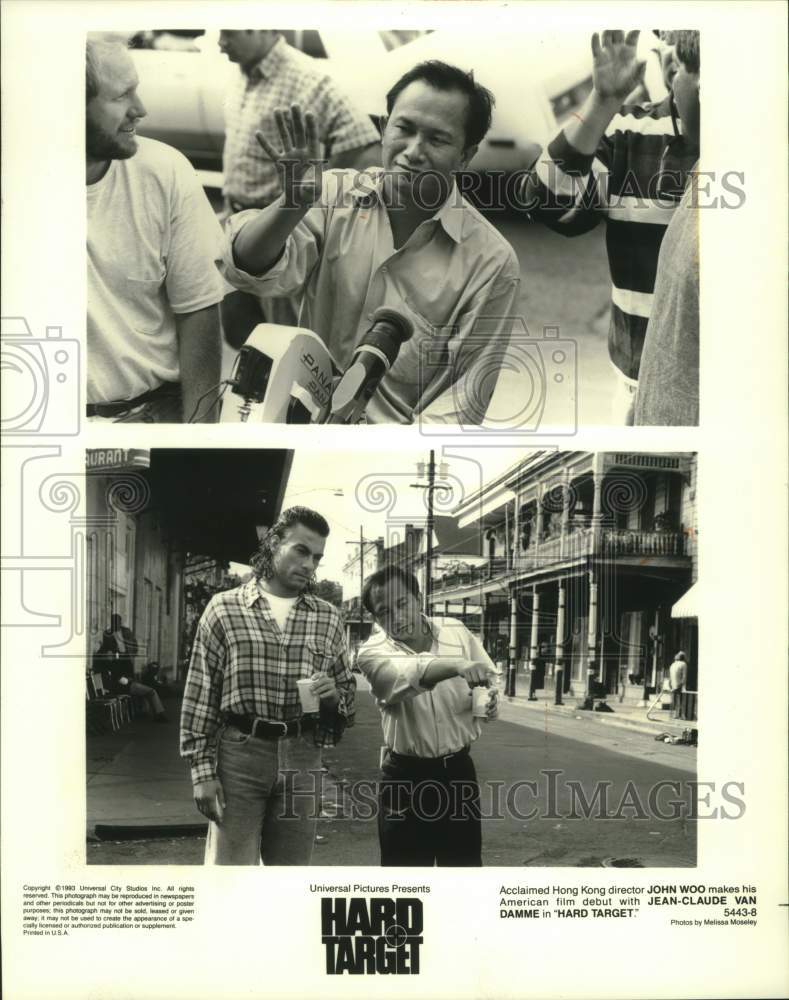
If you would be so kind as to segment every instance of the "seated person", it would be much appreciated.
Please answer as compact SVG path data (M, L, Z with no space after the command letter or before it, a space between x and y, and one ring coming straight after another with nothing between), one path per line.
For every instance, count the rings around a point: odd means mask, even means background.
M340 368L346 368L377 307L386 305L408 317L415 330L367 406L369 422L482 423L509 345L520 272L516 255L505 239L459 193L452 174L468 165L490 125L493 97L471 75L444 63L430 62L413 67L388 93L382 140L383 169L321 171L316 117L294 105L289 112L274 112L283 149L278 151L258 132L258 142L283 171L283 194L268 208L237 213L227 221L225 275L236 288L266 296L293 296L299 307L299 325L319 334Z
M97 658L101 665L102 676L107 688L112 695L128 695L145 700L156 722L168 722L164 708L158 693L154 688L137 680L134 674L133 660L137 650L137 643L131 630L122 625L122 615L112 614L110 628L104 631L101 644L97 653Z

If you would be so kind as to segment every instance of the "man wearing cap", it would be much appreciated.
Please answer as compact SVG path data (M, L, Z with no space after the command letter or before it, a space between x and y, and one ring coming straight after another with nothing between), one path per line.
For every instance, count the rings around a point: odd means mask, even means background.
M323 554L330 527L321 515L302 506L284 511L262 541L251 562L255 577L240 587L213 596L198 623L185 690L181 722L181 754L190 762L196 807L209 819L205 864L216 865L270 865L306 865L310 863L320 802L321 746L334 746L353 719L355 680L349 668L343 625L337 609L311 593L314 574ZM297 681L312 678L319 711L306 713L302 710Z

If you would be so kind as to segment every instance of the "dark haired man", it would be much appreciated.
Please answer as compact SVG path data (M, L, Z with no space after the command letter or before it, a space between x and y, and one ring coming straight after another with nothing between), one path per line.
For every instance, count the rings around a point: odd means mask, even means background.
M316 331L342 368L347 366L377 307L386 305L410 318L415 332L382 380L366 411L369 422L441 422L479 424L483 420L509 342L520 273L514 250L460 194L452 176L469 164L490 124L493 96L459 68L430 61L412 69L389 91L382 141L383 171L320 171L316 117L297 106L275 113L282 150L259 134L260 145L283 169L283 195L264 211L240 213L229 220L225 261L228 280L240 289L266 295L294 295L300 302L299 325Z
M89 36L86 48L86 110L87 268L88 417L123 422L209 422L216 419L215 403L221 368L218 306L225 289L216 263L221 256L222 233L191 165L181 153L162 143L136 135L136 125L147 113L137 91L139 83L133 62L121 41Z
M209 822L205 864L256 865L263 862L271 865L310 864L320 793L321 746L333 746L353 719L355 680L349 668L342 622L336 608L311 594L311 581L322 556L329 527L322 515L301 506L285 510L263 540L251 563L255 576L244 585L212 597L198 623L185 690L181 723L181 752L191 765L195 802ZM314 714L303 714L296 681L311 678L321 708Z
M607 31L592 36L592 90L585 104L549 145L522 187L521 198L531 217L568 238L584 234L606 219L606 245L612 286L608 346L617 381L612 400L612 421L631 425L645 334L652 307L658 256L662 240L681 197L688 174L698 158L698 141L678 118L674 95L674 75L670 52L677 32L662 32L664 81L673 89L661 102L633 106L623 103L642 79L646 64L637 58L639 32Z
M698 216L691 176L681 201L669 225L660 249L652 310L645 338L635 410L635 425L699 425L699 271ZM673 83L674 95L684 132L698 150L700 129L699 89L700 85L700 47L698 31L679 31L677 35L676 52L678 67Z
M469 748L481 733L481 721L472 712L472 687L492 684L497 672L478 639L455 619L428 618L421 613L419 587L413 575L397 567L388 567L369 576L363 590L363 601L379 627L359 649L356 664L368 679L381 712L386 753L380 786L378 824L382 866L481 866L481 830L478 783ZM497 688L491 686L486 718L497 716Z
M121 614L111 614L110 627L103 632L101 644L96 655L98 661L102 666L102 674L106 676L107 687L112 695L127 695L145 700L148 704L154 720L163 723L168 721L162 702L156 689L145 681L136 679L134 668L134 659L138 651L138 644L132 631L123 624Z

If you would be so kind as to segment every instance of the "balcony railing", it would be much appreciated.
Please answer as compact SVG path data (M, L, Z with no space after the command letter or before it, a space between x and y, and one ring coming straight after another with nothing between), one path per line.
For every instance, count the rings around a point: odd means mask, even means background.
M606 529L603 533L602 540L604 554L618 556L630 555L645 556L685 556L685 538L681 533L661 531L615 530Z
M651 556L680 557L685 555L685 537L681 533L602 528L599 534L599 546L595 551L595 531L589 527L569 531L563 538L559 535L545 539L514 555L509 559L495 558L482 565L452 572L433 582L434 592L471 586L513 574L519 574L573 561L596 554L611 558L619 558L629 556Z

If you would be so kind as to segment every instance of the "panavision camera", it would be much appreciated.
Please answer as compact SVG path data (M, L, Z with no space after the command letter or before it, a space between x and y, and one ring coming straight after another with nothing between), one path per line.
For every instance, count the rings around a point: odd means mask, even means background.
M342 372L319 337L309 330L264 323L255 328L239 352L222 405L221 422L329 423L354 424L363 420L366 407L384 375L395 361L401 346L414 333L410 321L393 309L382 307L375 312L370 326L355 349L349 366Z

